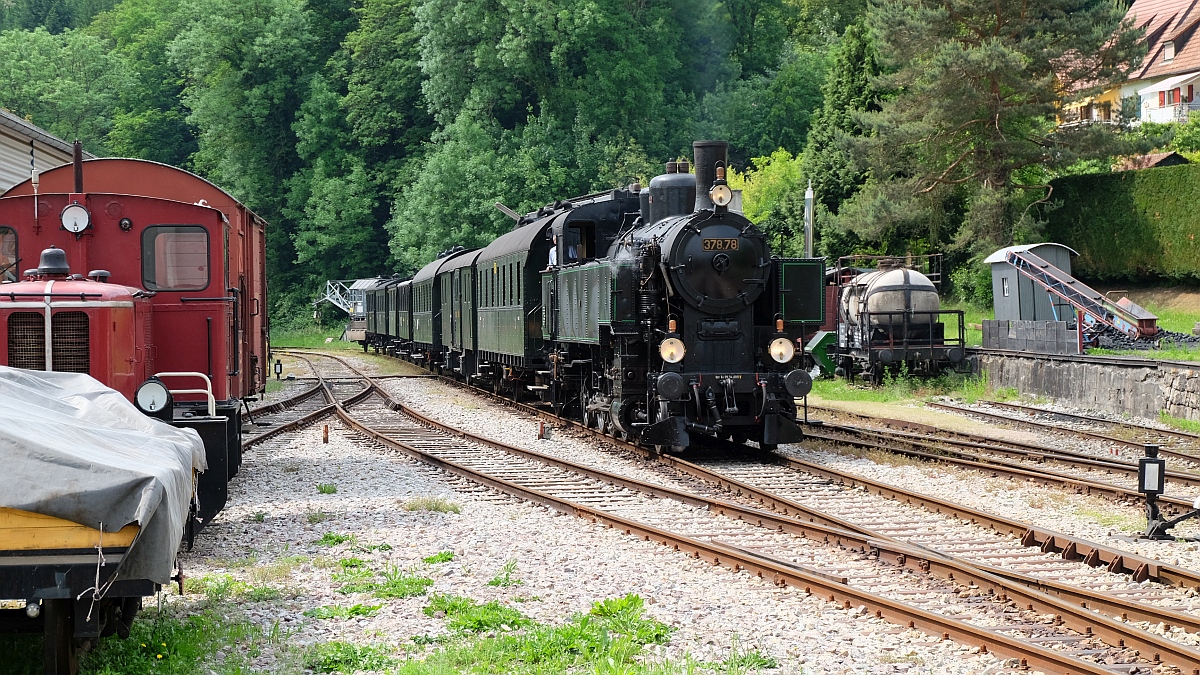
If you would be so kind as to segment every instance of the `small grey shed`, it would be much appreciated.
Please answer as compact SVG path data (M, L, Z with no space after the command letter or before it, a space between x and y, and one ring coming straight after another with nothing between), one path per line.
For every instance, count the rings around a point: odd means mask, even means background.
M1079 253L1064 245L1055 243L1040 243L1012 246L1001 249L988 256L984 262L990 264L992 273L995 320L1008 320L1064 321L1073 327L1075 322L1073 308L1058 298L1052 298L1045 289L1020 273L1010 264L1005 261L1008 251L1027 252L1032 253L1071 276L1071 256Z

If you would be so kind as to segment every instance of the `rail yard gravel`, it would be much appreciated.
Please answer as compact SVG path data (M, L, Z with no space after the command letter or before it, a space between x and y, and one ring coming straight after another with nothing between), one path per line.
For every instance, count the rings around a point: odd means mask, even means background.
M1138 541L1132 538L1143 525L1141 504L1117 504L1092 496L1079 495L999 478L981 477L977 473L920 462L897 461L892 462L802 446L782 446L788 454L901 487L919 486L918 490L964 504L1120 548L1169 563L1192 567L1200 565L1200 543ZM463 390L450 388L431 380L390 380L385 386L395 398L439 420L456 413L456 424L465 430L632 477L661 484L674 483L666 469L649 466L604 443L589 439L575 439L573 433L563 432L552 441L536 440L538 422ZM1200 644L1200 636L1191 635L1176 627L1147 626L1185 644ZM1129 579L1097 569L1090 572L1096 583L1111 584L1112 588L1127 587ZM1191 609L1200 608L1200 597L1189 591L1185 604ZM1057 445L1077 446L1082 443L1071 439ZM597 447L607 447L608 453L596 453ZM1182 591L1171 591L1166 595L1178 597ZM1195 528L1191 523L1181 533ZM1164 606L1172 603L1164 598Z
M835 673L1005 673L1006 663L990 655L973 654L972 649L830 605L791 588L779 588L744 573L736 575L653 544L456 481L435 470L346 435L332 421L329 445L322 444L320 426L310 428L268 451L252 450L225 512L206 531L184 563L191 577L228 574L241 581L267 583L283 591L283 600L241 603L243 611L256 623L289 629L292 648L332 640L413 645L412 637L444 634L444 620L424 615L425 597L386 601L339 593L333 577L339 558L358 557L377 570L388 564L433 578L430 592L464 594L480 601L498 600L539 621L557 622L603 598L638 592L648 603L648 615L677 628L667 646L650 651L650 657L678 658L685 653L708 662L725 659L735 639L743 650L756 649L778 661L780 672ZM303 611L326 605L347 605L360 602L385 605L374 617L345 620L307 619ZM460 504L461 513L409 512L401 505L409 499L438 496ZM486 584L509 560L516 560L517 587L499 588ZM489 411L483 422L495 431L503 424L530 422L508 412ZM328 531L357 538L328 548L315 543ZM445 549L456 553L452 562L428 565L420 560ZM440 412L466 427L460 415L473 412L448 402ZM283 656L267 649L254 665L271 669ZM336 484L336 494L320 494L318 483ZM373 548L388 543L392 550Z

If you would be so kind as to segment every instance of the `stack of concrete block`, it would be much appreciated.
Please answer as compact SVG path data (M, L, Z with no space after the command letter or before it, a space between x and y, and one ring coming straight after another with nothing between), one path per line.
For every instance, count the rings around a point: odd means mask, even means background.
M1066 322L1055 321L986 320L983 323L983 346L986 348L1045 354L1079 354L1077 331L1068 329Z

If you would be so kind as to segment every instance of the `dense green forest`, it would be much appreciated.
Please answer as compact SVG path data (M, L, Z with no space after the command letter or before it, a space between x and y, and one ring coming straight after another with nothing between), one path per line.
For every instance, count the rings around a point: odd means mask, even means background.
M689 155L694 138L727 138L748 213L791 253L796 251L804 185L811 179L818 193L819 243L825 254L950 250L956 263L1037 232L1036 208L1050 177L1106 169L1105 158L1149 141L1109 129L1056 130L1053 115L1065 96L1093 93L1139 59L1137 37L1119 0L1027 0L1022 11L956 0L707 0L0 0L0 105L67 139L80 138L93 154L141 157L185 167L221 184L271 223L268 258L275 326L301 322L324 280L413 271L449 245L480 246L511 226L494 201L525 211L564 197L649 179L666 160Z

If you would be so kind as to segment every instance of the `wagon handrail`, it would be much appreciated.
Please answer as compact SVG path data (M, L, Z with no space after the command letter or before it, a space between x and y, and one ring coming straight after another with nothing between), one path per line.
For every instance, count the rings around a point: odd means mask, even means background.
M206 394L207 402L208 417L216 417L216 408L215 397L212 391L212 384L210 378L203 373L197 372L179 371L177 372L160 372L155 374L156 377L197 377L203 380L205 384L205 389L168 389L172 395L179 394Z

